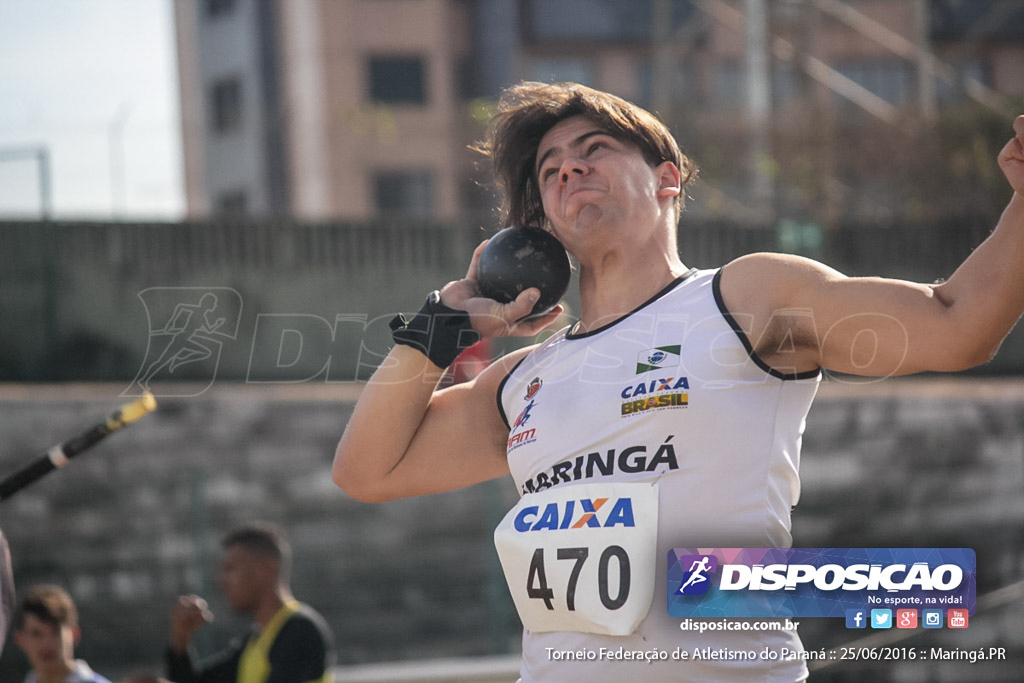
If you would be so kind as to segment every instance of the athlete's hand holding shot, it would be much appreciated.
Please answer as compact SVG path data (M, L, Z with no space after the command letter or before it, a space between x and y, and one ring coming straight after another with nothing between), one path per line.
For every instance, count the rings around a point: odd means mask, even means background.
M687 631L667 615L665 552L676 547L791 547L790 512L799 494L799 451L804 422L824 369L875 377L970 368L991 358L1024 309L1024 116L997 160L1014 193L991 236L941 285L844 275L811 259L781 254L749 254L710 271L688 268L677 252L676 236L685 190L697 170L655 116L617 97L574 84L521 83L505 92L481 150L491 157L501 190L505 225L542 226L558 238L579 264L580 320L538 344L507 354L470 382L440 389L437 382L461 350L478 337L534 336L563 311L526 319L538 292L529 289L507 305L480 297L475 278L478 249L465 279L446 284L411 320L399 316L391 323L396 345L366 386L337 448L332 476L339 487L358 500L379 501L446 491L510 474L523 498L495 534L509 586L524 623L522 681L795 681L808 676L800 657L639 661L586 654L711 648L723 652L801 651L798 635L786 630ZM558 530L549 543L526 531Z

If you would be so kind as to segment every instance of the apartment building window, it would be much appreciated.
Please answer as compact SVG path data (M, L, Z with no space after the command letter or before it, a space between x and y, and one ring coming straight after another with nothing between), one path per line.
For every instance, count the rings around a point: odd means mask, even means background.
M690 65L682 63L674 63L668 75L667 82L655 83L655 73L649 60L640 60L635 65L636 80L638 92L637 102L646 108L651 108L658 99L666 100L673 106L695 106L703 102L703 97L695 71Z
M431 218L434 214L434 175L430 170L403 172L381 172L375 176L375 195L377 211L382 214L396 214L417 218Z
M237 76L216 81L211 88L211 123L213 131L217 133L227 133L241 128L243 120L242 93L241 81Z
M425 64L421 57L371 57L369 61L369 81L370 96L373 101L389 104L422 104L426 103Z
M771 73L771 94L773 103L781 103L799 99L802 94L800 76L793 64L789 62L776 62Z
M650 40L653 12L653 0L526 0L521 4L524 21L523 26L524 37L527 43L537 44L567 41L613 41L627 43L641 43ZM679 27L700 14L692 0L667 0L669 4L669 20L672 28Z
M232 13L235 8L235 0L205 0L205 7L207 16L213 18L227 15Z
M720 107L731 108L743 105L746 91L746 75L742 65L738 62L732 61L725 61L718 64L714 71L713 79L716 105Z
M961 60L956 59L951 62L957 74L957 78L953 83L944 79L936 77L936 94L939 99L945 101L960 101L968 99L964 85L968 79L987 85L985 69L980 60L971 58Z
M907 102L911 87L911 74L908 66L898 60L887 60L878 60L849 61L841 63L836 67L839 72L879 97L894 105L899 105Z

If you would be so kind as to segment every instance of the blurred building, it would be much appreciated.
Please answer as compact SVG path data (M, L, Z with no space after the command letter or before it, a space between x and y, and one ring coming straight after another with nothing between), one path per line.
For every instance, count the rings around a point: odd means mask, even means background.
M188 210L191 218L226 213L362 220L389 215L445 221L492 207L467 146L480 137L488 103L505 85L521 79L576 81L613 92L659 112L703 168L699 212L756 219L789 216L827 222L837 213L886 216L913 204L913 196L944 196L940 186L909 187L922 168L913 164L918 138L952 109L989 112L1006 121L1024 93L1024 4L1015 0L452 0L175 0ZM889 178L885 170L897 164L905 177Z
M175 5L183 115L188 212L192 216L220 213L294 215L310 219L343 217L361 219L392 210L416 217L453 216L460 205L458 160L462 127L456 106L462 101L455 68L468 54L465 4L441 0L331 0L288 0L179 0Z

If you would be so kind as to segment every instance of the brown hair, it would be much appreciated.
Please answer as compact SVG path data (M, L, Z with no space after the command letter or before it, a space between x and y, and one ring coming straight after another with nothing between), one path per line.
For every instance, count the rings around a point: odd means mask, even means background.
M595 123L612 136L629 142L637 146L648 163L653 167L665 161L672 161L681 171L681 190L676 202L677 215L681 212L685 188L696 176L696 167L691 160L681 153L677 143L665 125L649 112L621 98L574 83L554 83L522 82L505 90L499 100L497 113L492 117L486 138L474 148L492 159L496 183L502 194L502 225L543 226L545 219L534 166L538 147L543 136L557 123L575 116L582 116Z
M31 615L43 622L57 627L68 626L73 628L78 626L78 613L70 594L58 585L40 584L30 588L20 603L18 622L18 628L24 627L25 616Z

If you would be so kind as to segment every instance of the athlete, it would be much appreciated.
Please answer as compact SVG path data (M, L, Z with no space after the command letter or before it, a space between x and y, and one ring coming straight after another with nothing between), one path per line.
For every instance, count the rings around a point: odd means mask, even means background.
M176 683L329 683L335 654L332 632L321 616L310 607L295 600L289 587L291 554L289 545L276 525L254 524L229 532L221 542L224 551L220 581L227 600L235 610L250 615L256 624L248 635L208 662L197 665L190 646L194 633L212 617L205 600L195 595L182 596L171 612L171 644L167 654L167 678Z
M674 547L790 547L790 511L799 495L798 463L804 420L824 369L875 377L964 369L989 360L1024 309L1024 115L1014 121L1014 135L997 160L1015 193L989 238L941 285L846 276L814 260L783 254L749 254L711 271L688 268L677 253L676 233L685 191L697 169L653 115L621 99L575 84L520 83L505 92L481 150L490 156L502 191L505 225L540 225L551 231L579 263L580 319L542 342L505 355L469 382L438 390L436 383L462 346L478 337L533 336L561 313L560 307L539 318L526 318L539 294L530 288L505 306L479 296L475 278L479 247L465 277L430 295L418 315L392 320L394 347L363 391L336 450L333 479L349 495L368 502L445 491L510 474L523 497L495 532L495 542L524 627L521 681L795 681L808 676L801 658L694 659L651 662L555 657L551 653L663 650L746 652L802 650L797 633L785 630L683 631L667 616L665 552ZM537 529L555 529L573 542L552 548L535 541Z

